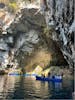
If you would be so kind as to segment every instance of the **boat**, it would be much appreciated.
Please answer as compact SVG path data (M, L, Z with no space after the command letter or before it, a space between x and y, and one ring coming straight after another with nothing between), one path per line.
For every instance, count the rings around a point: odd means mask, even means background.
M22 74L16 73L10 73L7 75L13 76L17 76Z
M42 81L55 82L62 82L62 77L60 76L55 76L54 78L44 77L40 76L36 76L36 80Z
M10 76L26 76L24 77L36 76L36 74L21 74L16 72L15 74L14 72L12 73L7 74Z

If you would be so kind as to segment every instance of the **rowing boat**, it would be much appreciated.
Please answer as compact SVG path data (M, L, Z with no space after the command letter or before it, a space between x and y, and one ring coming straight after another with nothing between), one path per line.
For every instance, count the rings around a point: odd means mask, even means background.
M50 82L48 81L55 82L62 82L62 77L58 76L57 78L57 76L53 78L45 77L40 76L36 76L36 80L42 81L46 81Z

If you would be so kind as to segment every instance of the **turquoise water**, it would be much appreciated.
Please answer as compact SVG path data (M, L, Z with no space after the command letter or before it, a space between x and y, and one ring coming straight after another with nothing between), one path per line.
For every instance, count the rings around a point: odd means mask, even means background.
M0 76L0 100L2 99L4 100L9 99L7 100L14 99L28 99L37 100L42 99L40 100L53 99L72 99L73 86L73 82L69 80L62 83L55 83L49 82L51 83L45 82L36 81L35 78L31 77L19 76Z

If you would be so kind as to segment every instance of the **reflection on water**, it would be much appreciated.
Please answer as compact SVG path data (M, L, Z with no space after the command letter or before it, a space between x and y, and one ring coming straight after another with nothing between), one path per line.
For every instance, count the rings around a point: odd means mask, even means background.
M9 99L24 99L26 98L35 100L42 99L42 100L49 99L71 99L72 97L73 87L73 83L72 81L66 82L68 81L61 83L53 83L43 82L37 81L30 77L16 76L0 76L0 99L4 99L3 100L7 99L11 100Z

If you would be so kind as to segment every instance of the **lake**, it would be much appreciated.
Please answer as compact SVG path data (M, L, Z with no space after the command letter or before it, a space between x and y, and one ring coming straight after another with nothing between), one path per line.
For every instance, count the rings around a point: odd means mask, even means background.
M30 100L28 99L32 100L30 99L35 100L37 100L42 99L40 100L53 99L72 99L73 85L73 81L69 80L67 80L64 82L60 83L44 82L36 81L35 78L31 77L19 76L10 76L4 75L6 76L0 76L0 99L6 100L6 99L10 100L11 99L26 99Z

